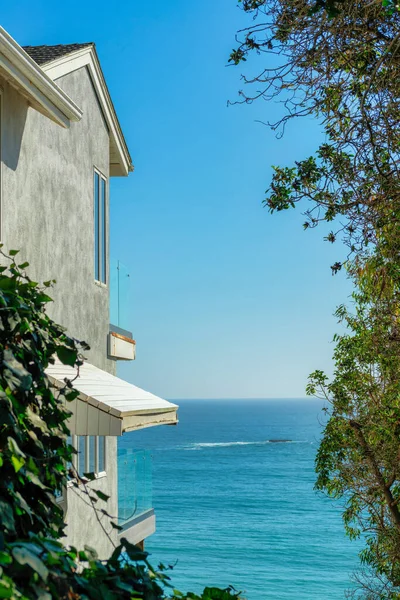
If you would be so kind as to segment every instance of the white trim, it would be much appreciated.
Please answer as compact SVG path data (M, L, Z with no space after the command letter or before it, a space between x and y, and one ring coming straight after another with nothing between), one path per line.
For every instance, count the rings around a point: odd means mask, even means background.
M104 473L108 472L107 471L108 464L107 457L107 436L100 436L104 438Z
M93 474L95 475L95 480L93 480L94 481L107 477L107 473L105 471L101 471L103 472ZM75 488L75 484L77 483L77 480L75 479L69 479L66 484L66 487L67 489L74 486ZM93 482L92 481L92 480L85 480L85 484ZM80 484L78 485L82 485L84 484Z
M153 534L156 530L156 519L154 509L150 509L145 513L136 518L134 518L122 525L123 529L118 534L119 539L125 537L130 542L134 544L140 543Z
M107 177L95 166L93 167L94 175L97 174L99 178L99 225L99 229L97 233L99 237L99 257L95 256L95 260L99 259L99 276L101 277L101 264L104 253L105 267L105 281L94 278L95 283L101 287L108 289L109 272L108 257L109 229L109 182ZM93 209L93 229L95 229L95 197L96 191L94 183L95 183L95 177L93 176ZM102 180L105 184L105 216L104 213L104 207L101 202L102 198L101 196ZM103 217L105 221L104 236L104 240L101 235L102 227L100 217ZM94 264L94 274L96 274L96 264Z
M118 163L110 163L110 176L127 176L133 169L130 155L113 105L101 68L94 46L89 46L85 48L78 50L60 58L50 62L42 67L43 71L54 81L65 75L83 67L87 67L96 91L106 122L110 131L110 142L118 157Z
M99 287L105 289L105 290L108 289L108 285L107 284L95 279L94 278L94 283Z
M110 331L108 337L108 354L109 356L118 360L135 360L136 356L136 344L135 340L126 338L122 339L122 337L114 332Z
M69 127L71 121L79 121L82 116L82 111L52 80L0 25L0 67L6 74L13 84L22 89L31 102L33 107L39 110L62 127Z
M93 167L93 170L99 174L99 176L106 180L106 183L108 179L106 174L104 174L95 164Z
M99 436L95 436L95 467L94 472L97 473L99 469Z
M90 470L90 437L92 436L85 436L84 439L85 454L84 459L84 472L89 474Z
M53 81L63 76L88 64L88 60L86 55L90 54L92 50L92 46L87 46L85 47L62 56L44 65L42 68ZM73 68L71 68L71 58L73 58Z

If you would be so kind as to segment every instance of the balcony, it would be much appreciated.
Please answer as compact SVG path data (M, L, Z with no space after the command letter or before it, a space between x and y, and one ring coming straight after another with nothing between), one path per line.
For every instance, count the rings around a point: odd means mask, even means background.
M119 260L110 260L110 330L108 338L108 355L115 360L134 360L136 356L136 344L131 332L132 316L132 305L130 283L131 280L128 268Z
M120 536L125 537L132 543L139 544L155 531L155 516L152 504L152 460L150 452L145 450L118 449L118 524L123 527Z

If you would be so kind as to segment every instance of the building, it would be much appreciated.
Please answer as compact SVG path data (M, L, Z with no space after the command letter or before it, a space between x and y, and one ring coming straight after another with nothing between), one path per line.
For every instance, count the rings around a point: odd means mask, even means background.
M122 472L118 473L117 438L125 432L145 427L177 423L177 406L140 389L116 377L117 359L134 359L135 345L131 333L110 325L109 194L109 177L127 177L134 167L99 63L94 43L22 48L4 29L0 28L0 146L1 160L0 183L0 230L5 249L20 249L21 260L30 262L30 275L38 281L58 280L51 293L54 301L49 310L53 318L67 328L69 334L90 344L91 349L74 385L81 393L71 406L72 414L70 421L72 440L78 451L74 467L81 472L96 472L96 481L88 484L110 496L106 508L124 527L123 535L138 545L156 528L149 492L150 472L146 464L146 453L133 453L124 457ZM101 526L92 508L83 501L78 490L69 485L62 500L67 521L67 543L79 547L89 544L98 550L100 557L105 558L120 535L103 515ZM57 362L48 372L56 388L67 377L76 376L71 368Z

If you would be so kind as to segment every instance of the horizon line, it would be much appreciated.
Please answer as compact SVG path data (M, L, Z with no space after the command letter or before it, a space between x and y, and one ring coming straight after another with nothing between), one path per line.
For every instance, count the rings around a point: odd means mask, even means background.
M176 401L178 402L184 400L192 401L199 400L203 401L216 400L226 401L229 400L255 400L260 401L279 400L317 400L321 399L314 396L303 397L303 396L277 397L264 397L261 396L257 397L206 397L208 398L195 397L189 398L185 397L177 398L168 398L169 401Z

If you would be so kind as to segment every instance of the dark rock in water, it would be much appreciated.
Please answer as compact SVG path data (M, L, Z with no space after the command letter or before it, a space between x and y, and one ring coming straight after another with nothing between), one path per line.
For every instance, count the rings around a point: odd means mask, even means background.
M292 442L292 440L288 439L269 439L271 440L267 440L271 443L281 443Z

